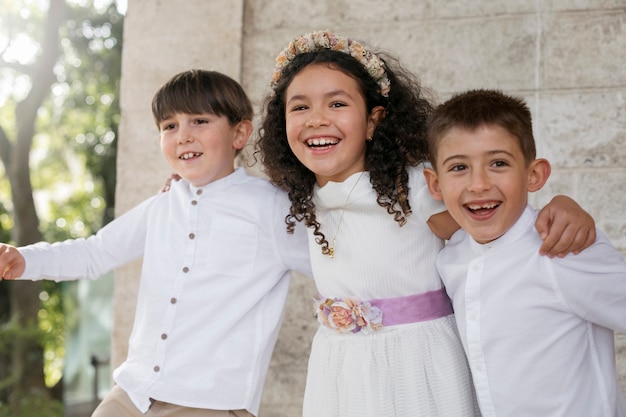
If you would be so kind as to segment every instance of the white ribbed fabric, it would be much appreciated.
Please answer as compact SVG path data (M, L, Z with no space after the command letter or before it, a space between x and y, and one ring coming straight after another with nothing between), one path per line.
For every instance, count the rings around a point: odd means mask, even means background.
M304 417L372 417L441 416L458 417L479 415L469 371L452 315L432 321L388 327L372 334L361 333L340 335L322 326L315 336L310 357L303 411ZM403 228L378 204L367 173L362 176L358 172L342 183L329 183L316 191L315 200L318 218L329 241L336 236L334 260L321 254L321 247L308 237L315 279L321 295L329 298L355 296L363 300L410 295L443 288L434 263L443 242L431 233L425 221L432 215L445 209L429 196L421 167L410 170L411 204L413 212ZM345 199L353 188L348 204ZM337 229L344 206L343 219Z

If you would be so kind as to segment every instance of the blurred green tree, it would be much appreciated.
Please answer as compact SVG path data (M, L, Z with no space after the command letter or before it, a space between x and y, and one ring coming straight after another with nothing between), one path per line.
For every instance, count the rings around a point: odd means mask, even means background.
M3 0L0 20L0 241L23 245L42 240L52 241L90 235L113 218L117 132L120 116L119 91L123 18L113 1L75 0ZM59 360L63 354L63 308L55 282L10 282L0 281L0 415L42 415L36 409L39 402L47 403L46 416L54 415L49 400L62 398Z

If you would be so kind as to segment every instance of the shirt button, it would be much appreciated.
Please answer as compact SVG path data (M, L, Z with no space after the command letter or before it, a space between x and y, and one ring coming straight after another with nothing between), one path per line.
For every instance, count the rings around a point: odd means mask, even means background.
M171 298L170 301L171 304L175 304L177 303L177 299L175 298Z
M160 367L158 366L154 366L153 371L156 372L160 372Z
M197 200L193 200L192 199L191 204L195 206L196 205L198 204Z
M185 273L188 273L189 272L189 268L187 267L183 267L182 271Z
M168 338L167 334L163 333L161 336L162 341L163 340L166 340Z
M196 192L197 195L201 195L203 192L203 190L202 189L198 189Z
M194 238L195 240L195 235L194 233L190 233L189 235L189 239L193 240Z

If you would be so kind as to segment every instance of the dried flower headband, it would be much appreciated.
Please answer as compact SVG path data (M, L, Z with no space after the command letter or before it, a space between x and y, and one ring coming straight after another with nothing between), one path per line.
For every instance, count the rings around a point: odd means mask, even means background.
M382 60L359 43L346 37L327 31L318 31L306 34L290 42L288 46L277 56L275 69L271 83L271 87L275 88L282 75L283 71L293 59L297 55L305 53L318 51L326 49L348 54L361 63L367 70L369 74L378 84L384 97L388 96L390 89L390 82L386 74L384 64Z

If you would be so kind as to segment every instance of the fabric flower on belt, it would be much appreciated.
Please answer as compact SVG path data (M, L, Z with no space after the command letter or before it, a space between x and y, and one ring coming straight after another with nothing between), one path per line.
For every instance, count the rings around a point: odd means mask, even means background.
M327 327L332 329L339 333L354 333L362 331L365 333L375 331L383 327L382 320L382 312L379 308L371 306L370 302L361 302L353 298L337 299L321 298L314 300L315 315L319 322Z

